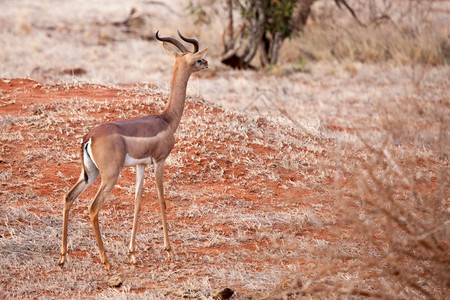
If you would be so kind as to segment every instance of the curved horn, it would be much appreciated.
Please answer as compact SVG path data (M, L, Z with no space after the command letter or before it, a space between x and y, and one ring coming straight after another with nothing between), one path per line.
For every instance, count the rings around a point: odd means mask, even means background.
M177 30L178 34L182 40L184 40L186 42L190 43L194 45L194 49L193 53L194 53L198 52L199 48L199 43L197 39L193 38L187 38L182 35L179 31L180 30Z
M187 48L179 41L173 38L169 37L159 37L159 29L156 33L156 39L163 42L167 42L172 44L174 45L180 50L184 53L184 52L188 52Z

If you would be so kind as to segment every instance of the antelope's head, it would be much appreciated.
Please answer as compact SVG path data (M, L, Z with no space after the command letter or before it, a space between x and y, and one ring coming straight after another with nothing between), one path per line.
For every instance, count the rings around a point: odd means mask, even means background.
M199 51L199 43L197 39L184 37L178 30L178 34L183 41L190 43L195 47L192 52L187 49L180 41L174 38L170 37L159 37L159 30L156 33L156 39L163 42L163 47L166 54L175 58L176 64L180 64L184 67L188 69L190 73L196 72L208 68L208 61L203 58L207 52L207 47L206 47ZM171 45L175 46L180 52L175 49Z

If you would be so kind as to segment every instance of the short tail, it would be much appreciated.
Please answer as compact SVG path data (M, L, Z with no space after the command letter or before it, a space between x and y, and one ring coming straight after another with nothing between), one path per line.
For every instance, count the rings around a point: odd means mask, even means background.
M81 151L81 156L83 172L84 177L84 181L87 183L89 178L84 161L85 159L84 154L86 150L86 144L84 144L83 146L82 144ZM89 154L88 155L89 157Z

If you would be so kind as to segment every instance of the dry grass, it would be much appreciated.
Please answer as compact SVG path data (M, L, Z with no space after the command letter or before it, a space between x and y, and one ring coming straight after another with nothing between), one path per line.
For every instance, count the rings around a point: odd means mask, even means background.
M387 0L383 1L373 1L369 4L363 1L356 1L352 4L355 9L356 13L366 26L361 26L348 15L337 9L333 2L317 1L313 13L311 22L300 36L283 49L284 53L281 57L284 62L296 63L302 61L334 60L347 62L382 63L389 62L401 65L410 64L411 62L435 66L450 63L450 45L448 41L449 28L448 19L448 1L420 1L410 0L404 1Z
M180 11L165 13L177 5L155 6L139 1L84 4L73 14L64 13L74 4L64 1L57 7L44 0L37 5L7 3L1 13L2 77L33 77L40 82L2 79L0 93L0 298L92 298L121 299L210 298L219 288L230 287L236 291L236 298L368 298L447 299L449 287L449 217L448 184L450 68L442 63L447 45L441 43L442 32L430 28L448 28L448 20L413 13L409 24L404 16L392 14L392 21L364 29L352 26L345 31L330 30L330 25L315 20L302 37L287 43L278 74L226 71L216 64L221 50L216 22L210 28L191 25ZM78 142L91 127L106 121L136 117L160 111L167 97L171 63L155 43L144 41L110 23L125 18L132 6L150 16L135 34L159 29L168 16L176 18L171 30L181 25L191 34L199 33L202 44L212 43L208 54L213 71L190 80L186 110L165 175L170 235L177 259L167 262L163 253L159 211L151 171L147 171L143 208L137 238L137 266L129 265L127 251L132 220L135 169L126 169L100 215L100 224L113 271L108 273L100 263L86 208L96 189L91 187L75 204L70 222L68 262L63 269L57 267L61 225L62 197L79 174ZM106 281L117 273L124 281L120 288L109 288ZM87 69L87 74L77 77L61 71L75 66ZM296 65L299 58L306 59L306 72L299 72ZM313 62L299 49L315 52L319 61ZM315 12L319 16L337 12L326 7ZM447 1L433 1L437 7L448 5ZM146 84L118 85L118 83L151 82ZM328 20L342 20L333 15ZM420 18L428 22L415 23Z
M335 198L332 209L337 224L342 224L342 228L329 230L329 242L325 247L309 246L303 250L315 256L321 263L317 264L314 273L300 270L289 279L282 295L319 297L356 296L376 298L441 299L448 298L450 282L450 263L448 255L450 241L449 190L449 102L445 95L448 91L448 85L439 85L418 90L416 95L378 103L378 120L374 125L379 131L375 134L368 132L357 133L357 143L340 139L332 155L336 160L332 167L337 171L330 192ZM301 245L298 240L289 245L280 247L287 249L297 249Z
M136 117L144 111L161 109L165 92L160 97L147 87L120 88L111 92L121 98L107 101L75 98L23 105L21 115L2 116L2 162L1 266L5 297L84 297L96 295L101 298L191 297L196 298L208 297L220 287L228 286L238 290L238 297L272 298L278 296L335 297L339 295L353 295L379 297L445 298L448 284L448 149L448 103L443 100L448 87L442 85L417 89L418 94L378 103L375 129L357 131L355 139L343 134L335 137L325 129L314 135L292 125L281 117L268 119L257 114L228 111L200 99L190 98L180 130L177 146L168 163L166 178L171 238L176 246L177 257L174 262L166 262L163 257L160 223L156 201L148 201L144 205L138 237L138 266L128 265L127 249L131 220L134 170L126 170L100 216L107 249L115 271L107 274L97 259L97 251L85 208L94 191L87 192L77 204L72 215L69 248L69 261L63 270L56 267L60 235L60 198L78 174L76 145L81 135L99 121L92 115L113 119L125 112L120 107L127 107L126 117ZM65 85L40 85L39 89L56 92L63 90L68 96L81 88ZM119 290L108 288L106 281L112 274L120 274L125 283ZM146 198L155 199L155 189L147 184ZM61 167L51 173L40 165L51 166L56 163ZM25 100L16 92L18 104ZM96 86L98 95L106 88ZM67 137L55 139L55 134Z
M2 151L1 235L2 295L6 297L105 297L180 297L186 295L206 297L219 287L230 286L242 295L269 291L277 286L281 276L293 268L300 253L273 248L271 240L293 238L305 229L300 226L291 229L291 223L308 224L310 218L320 219L325 212L312 209L305 212L299 207L311 207L302 197L294 198L283 196L294 191L306 192L297 182L313 173L315 157L321 146L292 127L273 123L257 115L232 112L195 98L189 98L178 136L179 141L167 165L166 185L169 201L170 236L175 246L177 259L173 262L164 261L159 215L156 201L147 201L144 205L137 241L138 263L135 267L128 264L127 250L131 221L134 170L126 170L101 213L102 230L115 273L119 273L125 282L118 292L108 289L105 283L110 276L97 261L97 251L86 211L87 202L93 195L95 189L90 189L76 204L71 217L69 245L69 261L63 270L56 266L61 228L61 198L78 174L77 143L86 130L99 122L96 116L106 120L119 118L125 111L125 117L132 118L147 112L160 110L163 104L158 95L145 87L110 89L119 99L106 101L83 98L51 98L63 91L66 97L88 88L68 85L38 85L33 91L32 84L19 88L27 93L13 92L22 104L20 116L15 113L2 117L2 140L6 143ZM45 103L29 103L25 95L47 91L48 98L56 100ZM152 184L147 184L144 197L155 200L156 194ZM90 97L103 93L106 88L95 86ZM15 132L24 132L23 137L13 141L7 136L15 136ZM286 147L299 151L278 155ZM313 180L324 180L321 174L316 174ZM282 141L269 136L286 136ZM305 170L296 161L311 167ZM279 258L285 262L280 266Z

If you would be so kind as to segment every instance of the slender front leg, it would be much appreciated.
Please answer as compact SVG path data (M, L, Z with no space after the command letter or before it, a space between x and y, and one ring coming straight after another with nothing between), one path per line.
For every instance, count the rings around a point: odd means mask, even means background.
M145 165L136 165L136 181L135 200L135 204L133 224L131 239L129 247L130 260L132 264L136 264L136 259L134 254L135 248L135 241L138 219L138 215L140 211L141 207L142 195L143 188L144 178Z
M154 163L155 171L155 179L157 187L160 206L162 218L162 222L164 235L164 250L168 252L169 259L171 260L173 259L173 255L169 240L168 233L166 213L165 211L166 207L164 196L163 187L163 172L165 160Z

